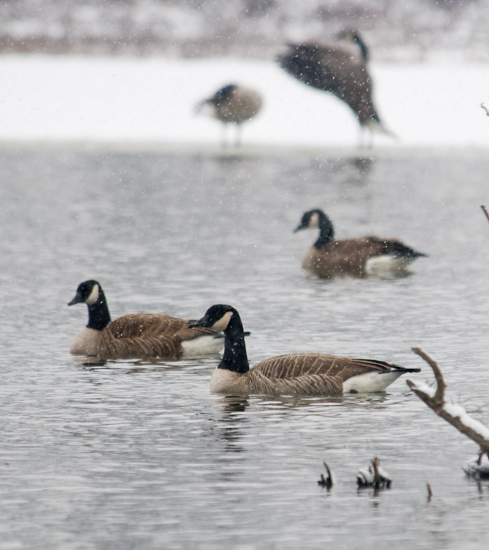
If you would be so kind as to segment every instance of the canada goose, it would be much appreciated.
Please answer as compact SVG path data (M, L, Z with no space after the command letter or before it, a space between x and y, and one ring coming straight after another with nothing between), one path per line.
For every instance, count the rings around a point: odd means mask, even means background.
M165 315L142 313L125 315L113 321L111 319L105 295L100 284L94 280L88 280L79 285L75 296L68 306L80 303L87 303L89 320L88 325L75 336L72 342L70 352L74 355L94 356L109 359L155 358L167 360L176 360L181 358L196 357L217 353L223 348L223 338L218 336L215 331L208 329L188 329L189 321Z
M262 99L259 93L251 89L233 84L229 84L221 88L211 97L202 101L197 107L197 112L201 112L215 118L223 123L224 127L223 142L224 147L226 144L226 128L228 124L233 124L237 126L235 146L239 146L241 141L241 124L255 116L262 106Z
M383 239L373 236L368 236L356 239L334 240L334 231L332 223L323 211L319 209L314 209L303 214L301 222L294 232L310 228L319 228L320 233L318 239L305 253L302 265L304 270L316 276L327 278L337 276L344 276L365 277L369 275L406 275L409 264L417 258L427 255L416 251L399 241L392 239Z
M358 51L352 52L349 46L335 45L322 45L314 43L289 43L287 52L278 56L277 60L280 67L303 83L313 87L333 94L349 106L357 118L362 130L367 127L368 130L393 135L383 126L372 99L372 80L367 69L367 64L369 57L368 48L358 32L354 30L345 30L337 36L342 40L357 45Z
M280 394L337 396L344 393L377 392L383 391L400 376L409 372L419 372L421 369L407 369L381 361L341 357L316 353L306 353L277 356L258 363L250 370L247 355L242 323L238 311L229 305L215 305L210 307L201 319L190 324L189 327L203 327L224 332L225 342L223 358L211 376L211 392L237 395L260 394Z

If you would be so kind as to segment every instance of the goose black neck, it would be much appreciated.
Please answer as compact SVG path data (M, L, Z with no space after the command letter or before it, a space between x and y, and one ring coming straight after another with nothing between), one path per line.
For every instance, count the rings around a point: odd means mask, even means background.
M314 244L314 248L321 249L324 245L333 240L334 236L334 229L332 224L329 218L322 212L318 211L317 213L319 218L319 227L320 233L318 238Z
M249 364L246 349L243 326L239 314L235 311L224 333L225 343L223 357L218 367L224 369L243 374L249 371Z
M96 302L92 304L87 304L88 309L89 321L87 327L93 329L101 331L111 322L111 319L106 299L103 290L99 287L99 294L98 298Z
M355 34L354 39L354 40L358 45L360 49L361 55L366 63L369 59L369 52L368 48L358 34Z

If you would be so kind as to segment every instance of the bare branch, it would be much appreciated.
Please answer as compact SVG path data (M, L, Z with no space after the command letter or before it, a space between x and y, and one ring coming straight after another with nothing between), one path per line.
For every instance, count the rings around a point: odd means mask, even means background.
M416 347L411 350L418 355L428 363L431 367L434 373L437 384L436 388L436 392L433 398L433 402L438 406L442 406L444 402L444 394L446 387L441 371L438 366L438 364L421 349Z
M328 491L332 488L333 484L333 479L331 471L327 463L323 462L324 465L327 472L327 476L326 479L322 473L318 482L318 485L325 487Z
M429 387L423 385L419 385L407 379L407 384L414 393L429 407L438 415L444 419L462 433L479 445L481 452L485 454L489 457L489 429L481 423L469 416L463 407L454 405L450 405L445 402L445 393L446 385L440 369L435 361L419 348L413 348L413 352L423 358L432 367L436 381L436 387L434 395Z
M481 104L481 108L483 108L486 112L487 116L489 116L489 112L488 108L483 105L485 104Z
M488 220L489 220L489 213L485 205L481 205L481 207L485 214Z

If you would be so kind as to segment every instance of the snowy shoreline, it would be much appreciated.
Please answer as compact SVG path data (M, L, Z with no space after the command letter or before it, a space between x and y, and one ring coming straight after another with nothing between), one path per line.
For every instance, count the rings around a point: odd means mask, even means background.
M265 97L262 113L244 127L245 149L296 151L327 148L356 151L359 131L357 122L347 107L334 97L303 85L287 75L273 63L238 59L172 60L161 58L60 57L0 55L0 67L5 79L0 99L0 141L4 144L70 144L74 146L91 146L145 148L209 151L219 150L220 123L192 113L196 103L225 83L241 83L257 89ZM371 69L375 85L374 96L379 112L385 123L400 139L393 140L385 136L376 136L376 150L471 148L486 148L489 143L489 119L479 105L489 101L489 64L405 64L373 63Z

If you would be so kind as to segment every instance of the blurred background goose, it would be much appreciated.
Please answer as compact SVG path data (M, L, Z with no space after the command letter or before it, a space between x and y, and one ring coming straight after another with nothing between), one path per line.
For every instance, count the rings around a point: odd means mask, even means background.
M368 48L357 30L345 30L337 36L344 44L336 45L322 45L315 43L289 43L287 52L277 57L278 64L287 72L306 85L331 93L347 104L356 116L361 128L370 130L370 146L372 131L392 135L382 124L372 98L372 80L367 69L367 63L369 59ZM352 44L356 46L355 50L350 49ZM362 142L363 134L359 140Z
M334 229L331 221L321 209L314 209L303 214L300 224L294 232L311 228L319 228L319 236L315 243L305 252L302 265L304 270L316 276L327 278L337 276L344 276L365 277L369 275L405 275L410 264L417 258L427 256L394 239L383 239L373 236L367 236L362 238L341 240L334 240Z
M104 359L129 359L140 358L170 360L216 354L223 348L223 338L212 329L200 328L188 328L189 321L165 315L144 313L124 315L112 322L104 292L100 284L94 280L88 280L79 285L75 296L68 306L84 302L88 308L88 325L77 334L72 342L70 351L74 355L92 356Z
M237 310L228 305L215 305L210 307L201 319L188 325L192 327L203 327L224 332L225 342L224 354L220 363L211 376L211 392L238 395L258 394L286 395L311 395L336 396L347 393L382 392L400 376L409 372L419 372L421 369L408 369L380 361L363 359L355 359L315 353L307 353L277 356L258 363L250 370L247 355L242 322Z
M241 145L241 126L245 121L249 120L257 114L261 108L262 104L262 99L260 94L254 90L233 84L229 84L219 89L212 97L202 101L197 107L197 113L202 113L217 119L223 123L223 134L222 145L226 147L226 131L228 123L236 126L236 131L235 146Z

